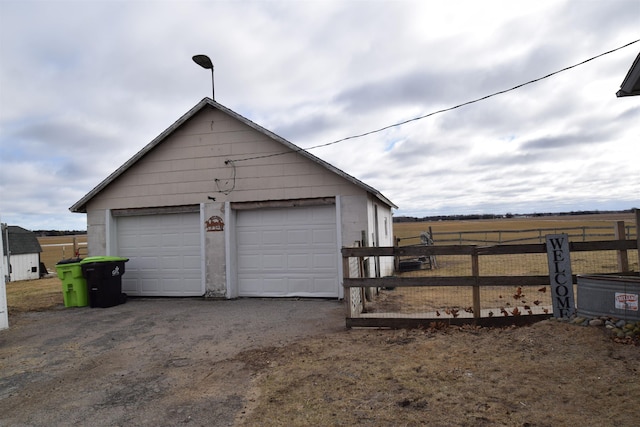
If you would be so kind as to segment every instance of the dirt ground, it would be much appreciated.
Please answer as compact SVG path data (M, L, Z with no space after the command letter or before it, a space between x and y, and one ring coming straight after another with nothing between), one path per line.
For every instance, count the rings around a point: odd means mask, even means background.
M104 309L58 307L48 311L24 312L9 316L10 328L0 332L0 426L30 425L45 426L62 425L123 426L138 425L167 426L190 422L194 425L233 425L246 404L246 394L256 373L242 360L242 354L267 348L279 348L316 335L338 333L344 330L343 310L340 302L321 300L279 300L245 299L233 301L214 301L199 299L130 299L126 304Z
M128 426L132 425L167 426L403 426L636 426L640 419L640 347L632 341L615 342L605 328L579 326L557 321L544 321L528 327L500 328L450 327L442 323L418 330L344 329L344 311L339 301L282 299L242 299L231 301L145 298L129 300L126 304L105 309L53 307L43 311L10 311L10 329L0 332L0 426L50 426L57 425Z

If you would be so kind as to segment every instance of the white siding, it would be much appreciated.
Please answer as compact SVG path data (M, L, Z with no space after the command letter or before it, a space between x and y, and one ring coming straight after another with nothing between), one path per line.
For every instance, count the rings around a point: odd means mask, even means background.
M382 204L374 198L370 198L368 202L368 243L370 246L383 247L393 246L393 230L391 212L391 208ZM376 257L369 260L369 270L372 277L376 275L383 277L393 274L394 268L394 261L393 257Z
M0 265L0 330L5 329L9 327L8 320L8 313L6 295L6 286L5 279L6 271L5 263L3 239L5 238L0 231L0 257L3 261Z
M332 197L337 194L346 195L366 194L366 191L344 178L307 158L292 151L279 142L220 111L206 108L187 121L90 201L87 206L88 210L156 206L175 206L197 204L207 200L207 196L215 196L218 202L243 202L259 200L281 200ZM283 155L234 163L224 163L229 160L270 154L287 153ZM96 217L91 224L104 221Z
M39 279L39 254L35 253L36 254L27 254L11 255L10 260L11 268L8 267L7 262L7 257L5 256L3 262L6 274L10 276L11 281L30 280Z
M378 217L378 235L379 239L378 246L383 247L394 246L394 240L392 216L391 209L387 206L377 203ZM392 275L394 271L394 257L380 257L380 273L381 277Z

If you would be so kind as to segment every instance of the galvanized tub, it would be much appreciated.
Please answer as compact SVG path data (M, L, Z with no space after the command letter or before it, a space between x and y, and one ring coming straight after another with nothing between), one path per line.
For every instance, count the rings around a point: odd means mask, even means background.
M577 275L577 307L578 315L582 317L594 317L607 316L627 320L640 321L639 301L640 291L640 276L636 275Z

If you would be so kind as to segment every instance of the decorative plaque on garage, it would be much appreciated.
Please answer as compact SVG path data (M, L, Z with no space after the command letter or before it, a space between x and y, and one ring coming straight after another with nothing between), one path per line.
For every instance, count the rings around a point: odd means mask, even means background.
M208 232L219 231L223 231L224 229L224 223L222 218L218 216L211 216L205 223L207 233Z

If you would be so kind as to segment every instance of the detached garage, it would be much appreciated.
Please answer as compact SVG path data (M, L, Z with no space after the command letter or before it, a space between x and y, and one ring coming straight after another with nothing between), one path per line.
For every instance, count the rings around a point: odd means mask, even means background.
M129 258L123 281L123 292L136 296L279 297L293 296L342 298L340 248L366 237L371 246L389 246L393 244L392 211L396 206L373 188L212 100L205 98L70 208L72 212L87 213L89 255L116 255ZM391 272L392 264L371 262L371 275L385 275Z

